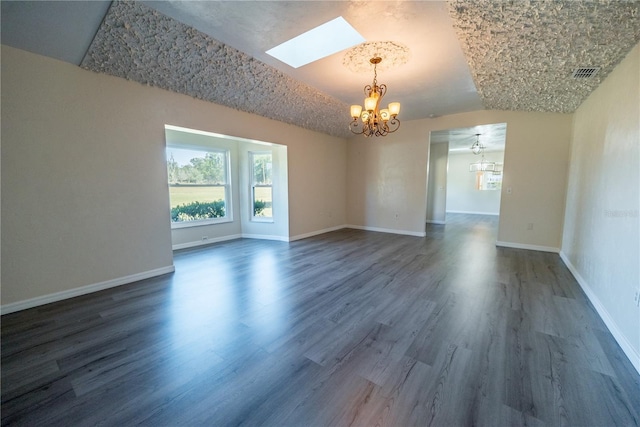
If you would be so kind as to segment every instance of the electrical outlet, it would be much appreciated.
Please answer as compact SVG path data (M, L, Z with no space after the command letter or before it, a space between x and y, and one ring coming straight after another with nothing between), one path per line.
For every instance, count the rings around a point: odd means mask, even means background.
M635 292L634 301L636 306L639 307L640 307L640 290L638 290Z
M203 236L202 239L202 241L204 241L208 240L208 236Z
M395 219L398 220L399 218L399 213L395 213Z
M527 226L527 230L533 230L534 224L532 223L528 223Z

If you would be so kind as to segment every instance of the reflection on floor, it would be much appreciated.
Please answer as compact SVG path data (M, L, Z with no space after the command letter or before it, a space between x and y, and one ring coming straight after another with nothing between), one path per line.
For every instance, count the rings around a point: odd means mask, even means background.
M640 421L640 379L556 254L495 247L497 217L455 215L444 226L428 225L426 239L346 229L291 243L256 240L238 240L175 253L176 273L2 317L2 425L136 425L347 425L637 425Z

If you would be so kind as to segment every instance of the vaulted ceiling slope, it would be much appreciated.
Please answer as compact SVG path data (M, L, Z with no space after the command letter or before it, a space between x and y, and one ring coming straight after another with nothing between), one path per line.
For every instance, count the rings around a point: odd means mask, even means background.
M119 1L113 3L81 64L83 68L124 78L173 91L259 115L339 137L349 137L346 115L348 105L288 76L273 68L186 25L164 15L140 3Z
M513 1L456 0L449 2L451 15L475 82L486 109L533 111L572 113L640 40L640 3L636 1L605 0L597 1ZM599 72L590 79L577 79L572 77L574 70L583 67L600 67Z
M76 64L90 70L121 77L339 137L349 137L348 104L363 102L362 86L371 83L372 73L354 73L342 64L343 51L295 70L264 53L271 47L338 16L343 16L369 41L392 41L406 45L413 55L405 65L378 73L378 79L389 86L388 101L402 102L401 120L410 120L482 109L493 109L572 113L640 40L640 0L523 0L375 1L193 1L171 0L158 2L100 1L2 1L2 43ZM572 79L573 70L579 67L601 67L596 75L588 79Z

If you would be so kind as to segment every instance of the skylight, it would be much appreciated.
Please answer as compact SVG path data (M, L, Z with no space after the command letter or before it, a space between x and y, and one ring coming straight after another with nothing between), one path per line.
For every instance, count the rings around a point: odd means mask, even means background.
M266 53L287 64L294 68L297 68L358 44L366 41L344 18L339 17L310 30L267 51Z

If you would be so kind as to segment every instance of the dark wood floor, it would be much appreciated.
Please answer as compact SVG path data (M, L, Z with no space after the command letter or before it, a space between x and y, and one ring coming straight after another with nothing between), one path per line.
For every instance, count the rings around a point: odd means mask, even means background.
M496 224L494 217L454 215L447 226L429 226L426 239L347 229L291 243L251 240L238 240L175 253L176 273L2 317L2 425L142 425L393 426L639 425L640 379L556 254L494 247Z

